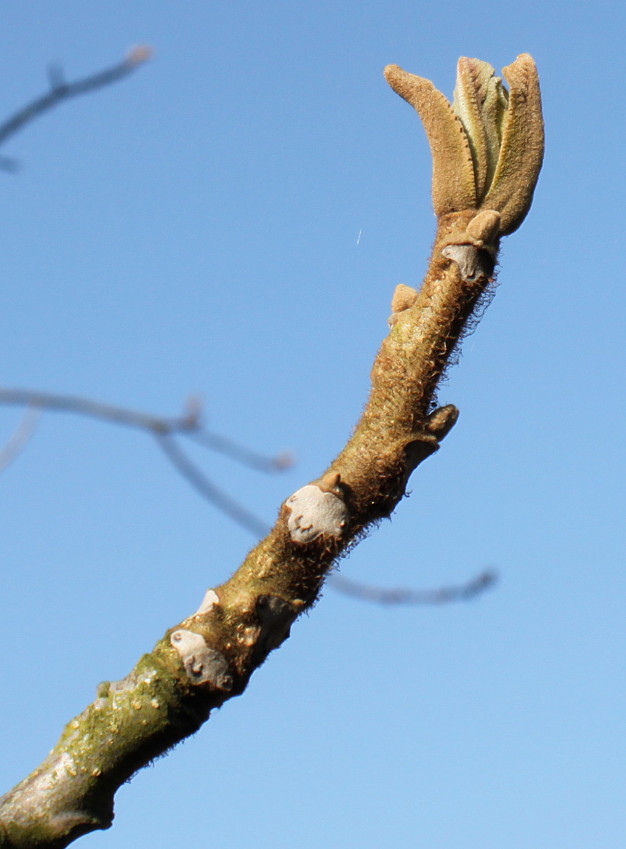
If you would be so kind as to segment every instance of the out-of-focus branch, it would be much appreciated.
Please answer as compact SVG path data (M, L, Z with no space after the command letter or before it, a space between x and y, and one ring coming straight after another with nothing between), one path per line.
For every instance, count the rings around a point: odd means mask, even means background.
M38 422L41 416L41 410L29 407L25 412L21 420L14 431L4 445L0 450L0 472L2 472L16 457L23 449L32 436L36 428Z
M0 123L0 145L18 132L27 124L65 100L100 89L124 78L130 74L139 66L149 59L152 52L150 47L138 46L129 51L121 62L86 77L70 82L65 81L61 70L55 66L49 70L50 91L35 99ZM0 163L5 169L15 170L15 162L9 158L3 157Z
M239 445L227 437L204 430L199 431L189 431L189 437L199 444L231 458L251 469L262 472L272 472L285 470L293 466L294 458L290 451L283 451L269 457L253 451L245 446ZM267 526L262 533L267 533Z
M45 392L20 388L0 388L0 405L28 406L44 410L77 413L82 415L105 420L114 423L165 434L190 431L198 427L200 411L196 404L189 412L185 411L181 416L168 418L155 416L138 411L77 396Z
M465 601L473 598L487 589L493 587L497 580L497 575L492 571L485 571L466 583L454 586L445 586L438 589L426 590L415 590L408 588L382 588L353 581L339 575L332 576L332 581L334 588L347 595L358 599L383 605L434 605L458 601Z
M268 527L263 521L247 510L237 501L229 496L209 480L178 446L171 436L164 434L155 434L156 441L164 453L179 472L201 495L215 505L226 515L238 524L248 530L257 538L264 536L268 531Z
M186 437L205 447L227 456L252 469L268 473L284 470L293 465L293 456L288 452L282 452L272 457L262 455L223 436L209 431L202 426L202 409L197 397L190 398L182 415L175 417L162 417L77 396L23 389L0 388L0 405L27 405L31 412L42 410L73 413L146 431L154 437L159 447L174 467L194 488L204 498L257 539L268 534L269 526L258 517L216 485L176 442L175 435ZM366 601L389 605L401 604L412 605L438 604L469 599L493 583L494 577L486 574L461 586L422 590L368 586L334 574L327 581L338 592ZM4 468L0 452L0 471Z
M141 430L152 435L163 452L179 473L206 499L237 523L251 532L257 539L267 534L268 526L213 483L175 441L174 436L190 438L204 447L227 456L243 465L258 471L269 473L286 470L294 463L290 452L283 452L273 457L264 456L227 438L209 431L202 425L202 408L197 398L190 398L182 415L175 417L162 417L77 396L43 392L35 390L0 388L0 405L27 406L30 410L74 413ZM0 453L0 472L3 467Z
M45 392L20 388L0 388L0 405L25 406L42 410L73 413L149 432L153 435L169 437L177 435L190 438L205 447L227 456L252 469L269 473L285 470L293 465L293 455L285 451L269 457L238 444L234 441L206 429L202 423L202 408L197 398L193 397L188 400L186 408L180 416L163 417L78 396ZM262 534L268 530L264 526Z

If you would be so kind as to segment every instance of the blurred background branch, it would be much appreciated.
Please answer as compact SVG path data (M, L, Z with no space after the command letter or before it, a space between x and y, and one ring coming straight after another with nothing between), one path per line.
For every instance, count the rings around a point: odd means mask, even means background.
M121 62L90 75L70 82L66 82L62 68L58 65L51 65L48 70L49 91L25 105L0 123L0 145L17 133L27 124L64 101L79 95L90 93L125 78L151 57L152 53L151 48L144 46L138 46L131 49ZM1 156L0 161L0 168L7 171L15 172L18 168L18 163L14 158Z
M248 531L258 540L270 530L265 522L215 484L180 445L180 438L187 438L206 448L228 457L253 470L270 473L286 470L293 465L294 459L290 452L284 451L272 456L263 455L224 436L209 431L202 423L203 411L198 396L190 396L179 416L163 417L78 396L50 393L24 388L0 388L0 406L24 406L28 409L22 421L0 452L0 472L18 454L32 434L42 411L72 413L141 430L153 436L163 453L181 476L204 498L234 522ZM459 586L448 586L436 589L386 588L367 585L333 574L328 581L336 591L361 600L386 605L430 605L469 600L493 585L496 579L495 573L487 571Z
M484 571L466 583L456 586L445 586L438 589L416 590L408 588L383 588L356 582L339 575L332 575L333 587L346 595L365 601L386 605L432 605L469 600L496 584L497 577L494 571Z
M40 409L36 408L28 407L18 425L0 450L0 472L2 472L17 456L23 449L33 434L41 415Z

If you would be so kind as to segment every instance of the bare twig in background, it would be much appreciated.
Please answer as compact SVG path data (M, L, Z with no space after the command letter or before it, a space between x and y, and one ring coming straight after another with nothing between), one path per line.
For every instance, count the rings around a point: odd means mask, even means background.
M164 453L183 477L202 495L236 523L248 530L257 538L261 538L267 533L268 527L264 522L245 509L240 503L233 499L212 483L178 446L171 436L163 434L155 433L155 438Z
M233 459L244 466L267 473L282 471L293 465L293 456L287 451L268 457L238 444L232 440L207 430L202 423L202 406L195 396L187 401L186 408L180 416L162 417L77 396L17 388L0 388L0 405L21 406L56 412L68 412L146 431L157 437L171 437L177 435L190 438L203 446ZM253 533L264 533L268 530L264 524L261 532L258 528ZM186 464L194 465L184 454ZM180 469L180 462L171 460ZM178 448L177 459L183 454ZM207 486L204 495L210 490Z
M190 397L183 413L176 417L162 417L77 396L52 393L16 388L0 388L0 405L27 406L31 412L42 410L73 413L141 430L153 436L163 453L176 469L202 496L223 513L258 539L267 533L268 525L213 483L200 467L193 462L174 437L184 437L228 457L254 470L269 473L285 470L293 464L293 456L287 451L271 457L260 454L225 437L207 430L202 423L202 407L197 397ZM415 590L408 588L389 589L369 586L335 575L330 576L329 583L339 592L367 601L388 605L408 604L413 605L435 604L466 600L476 595L494 583L496 577L491 573L485 573L463 585L432 590ZM3 467L0 453L0 472Z
M190 431L189 437L202 446L209 448L223 455L228 456L245 466L257 471L266 472L282 471L294 466L294 458L290 451L283 451L271 457L267 457L238 444L226 437L203 430L201 431ZM268 532L266 527L264 532Z
M26 410L20 422L12 434L0 450L0 473L4 470L16 457L23 449L35 431L38 422L41 416L41 410L31 407Z
M25 125L63 101L79 95L88 93L109 85L129 75L140 65L151 57L151 48L143 46L139 46L130 50L122 61L104 70L71 82L65 82L61 69L57 66L51 66L48 74L50 89L47 93L37 98L0 123L0 145L21 130ZM0 166L6 170L16 170L17 164L13 159L3 156L0 160Z
M485 571L466 583L456 586L448 586L432 590L414 590L406 588L380 588L353 581L338 575L332 575L333 587L345 594L359 599L384 605L433 605L452 602L469 600L495 584L498 576L492 571Z
M77 396L17 388L0 388L0 405L29 406L52 411L77 413L86 416L105 420L118 424L161 433L170 433L187 431L198 427L200 411L196 404L192 410L177 417L165 418Z

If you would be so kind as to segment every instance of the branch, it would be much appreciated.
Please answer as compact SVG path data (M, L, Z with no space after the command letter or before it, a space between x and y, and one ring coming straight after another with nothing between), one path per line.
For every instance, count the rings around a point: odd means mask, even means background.
M414 590L406 588L383 588L367 585L360 582L355 582L342 576L336 575L332 576L333 586L345 594L358 599L383 605L432 605L469 600L496 584L497 578L495 572L485 571L464 584L456 586L446 586L433 590Z
M248 531L257 539L266 535L269 529L265 522L214 484L206 474L189 457L174 440L175 435L187 437L201 445L223 454L252 469L267 473L285 470L294 462L290 452L283 452L271 457L260 454L225 437L208 431L202 425L202 411L197 399L190 398L183 416L166 418L77 396L49 393L33 390L0 388L0 405L28 405L29 409L73 413L135 428L150 433L173 466L199 494L236 523ZM339 592L364 600L387 604L433 604L464 599L476 594L487 586L473 588L473 580L461 587L447 587L435 590L416 590L408 588L391 589L367 586L333 574L328 579L330 585ZM0 472L4 468L0 452Z
M0 800L0 847L61 849L83 834L112 825L114 791L142 766L197 730L215 708L244 691L253 672L288 636L295 618L312 606L337 558L358 542L373 524L390 515L404 494L409 476L420 463L434 452L458 418L452 404L433 410L438 384L472 314L489 287L501 237L515 230L528 210L541 162L543 134L537 77L532 59L523 55L504 71L511 88L507 98L487 63L461 59L455 112L431 83L392 67L387 74L392 86L419 109L434 155L433 194L438 227L427 273L420 293L395 292L391 328L373 364L371 396L347 446L318 479L298 489L282 505L275 525L227 582L207 592L198 610L169 630L122 681L100 684L95 701L67 725L59 741L37 769Z
M23 449L34 433L35 430L41 416L40 410L33 408L28 408L24 414L19 424L0 451L0 472L4 471Z
M215 505L226 515L238 524L248 530L257 538L267 533L267 527L264 522L248 511L237 502L212 483L180 449L170 435L154 434L160 448L184 478L205 498Z
M143 46L138 46L129 51L120 63L89 76L70 82L65 82L61 72L58 68L51 69L49 74L50 90L20 109L0 124L0 145L18 132L27 124L65 100L100 89L124 78L129 75L140 65L151 57L151 48ZM4 167L14 170L15 164L12 160L3 158Z
M195 402L192 409L177 417L165 418L77 396L45 392L20 388L0 388L0 405L26 406L58 412L70 412L135 428L166 434L191 431L199 426L200 411Z
M269 473L287 470L292 465L294 457L288 452L283 452L271 457L260 454L229 439L206 430L202 424L202 410L197 398L191 398L187 403L187 408L181 416L166 418L77 396L42 392L35 390L0 388L0 405L27 406L31 409L73 413L141 430L154 436L160 448L179 473L205 498L234 521L248 530L257 538L265 535L268 529L265 524L215 485L174 441L173 436L177 435L192 439L201 445L233 459L243 465L258 471Z

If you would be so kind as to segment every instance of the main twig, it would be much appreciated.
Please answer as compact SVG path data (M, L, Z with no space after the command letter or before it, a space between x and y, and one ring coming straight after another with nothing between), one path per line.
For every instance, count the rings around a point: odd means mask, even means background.
M374 362L369 402L346 447L318 479L298 489L282 505L274 527L224 585L208 590L198 610L166 633L123 681L99 685L96 700L66 726L60 740L39 767L0 800L0 847L60 849L84 833L111 825L115 790L138 769L201 726L212 709L243 692L254 670L287 638L293 621L314 603L337 558L348 551L376 521L389 516L405 492L407 481L416 466L436 450L457 419L457 410L450 405L431 411L439 382L473 312L490 285L501 237L515 231L528 211L542 159L543 131L537 75L531 57L523 55L504 71L510 86L508 95L490 65L466 58L459 61L456 96L453 106L428 81L392 67L386 70L388 82L420 112L433 152L433 198L437 220L437 232L426 277L419 293L400 289L393 298L392 326Z

